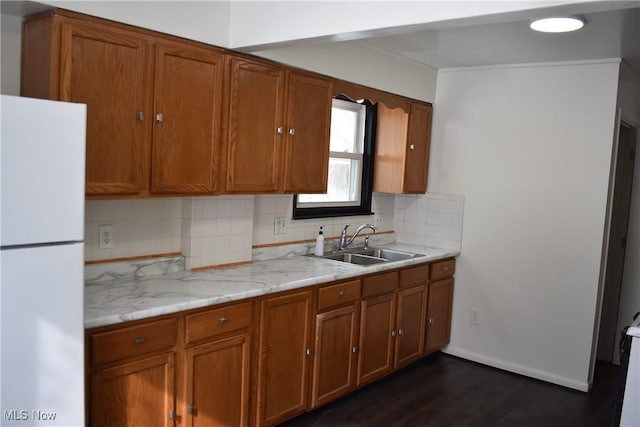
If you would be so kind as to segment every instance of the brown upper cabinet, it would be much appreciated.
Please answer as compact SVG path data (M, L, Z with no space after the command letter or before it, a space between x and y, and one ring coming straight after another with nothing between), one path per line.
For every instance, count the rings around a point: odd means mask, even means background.
M267 62L231 56L228 69L228 87L226 165L226 193L326 192L328 166L331 101L331 82L327 79L304 73L289 70Z
M150 193L211 193L216 191L220 137L220 111L222 92L223 55L216 49L194 43L153 36L148 32L134 30L122 25L71 13L55 11L26 21L23 36L22 95L87 104L86 196L143 196Z
M427 185L432 109L430 104L410 101L408 111L400 107L390 108L383 103L378 103L378 113L374 175L374 191L392 193L426 193Z
M207 45L72 12L57 10L26 19L23 32L22 79L21 95L87 104L86 193L88 198L141 197L160 195L295 193L324 193L327 187L332 96L343 94L353 99L368 99L379 105L373 191L396 193L426 193L432 109L430 104Z

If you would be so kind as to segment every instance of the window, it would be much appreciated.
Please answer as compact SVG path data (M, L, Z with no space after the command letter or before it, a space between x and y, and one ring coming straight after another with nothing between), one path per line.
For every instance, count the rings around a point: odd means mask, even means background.
M327 194L301 194L294 196L294 204L293 215L294 219L371 214L371 199L373 175L373 159L375 135L376 107L368 101L356 102L341 97L333 99L330 138L330 149Z

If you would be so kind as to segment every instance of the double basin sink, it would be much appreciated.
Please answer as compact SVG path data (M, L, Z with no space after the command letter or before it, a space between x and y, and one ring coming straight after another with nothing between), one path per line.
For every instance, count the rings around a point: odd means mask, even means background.
M357 248L346 250L331 252L324 254L321 258L365 266L374 265L382 263L406 260L425 256L426 255L409 252L380 248L371 247L369 248Z

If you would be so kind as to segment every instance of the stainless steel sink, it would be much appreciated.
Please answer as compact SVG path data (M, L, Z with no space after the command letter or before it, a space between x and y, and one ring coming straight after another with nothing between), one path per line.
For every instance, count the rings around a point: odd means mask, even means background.
M381 248L354 248L348 250L328 253L323 255L322 258L366 266L367 265L373 265L382 263L398 261L426 256L426 255L414 253Z
M371 256L349 252L340 252L342 253L326 254L321 258L334 260L353 264L364 265L370 265L388 262L388 260L380 257Z

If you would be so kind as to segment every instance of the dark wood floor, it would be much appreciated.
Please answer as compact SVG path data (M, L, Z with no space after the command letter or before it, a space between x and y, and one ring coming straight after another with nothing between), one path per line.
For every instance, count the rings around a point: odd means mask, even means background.
M516 375L440 353L437 353L388 377L314 411L300 416L282 425L288 427L382 426L499 427L531 426L540 427L611 427L620 372L619 367L603 362L597 363L593 389L589 393L585 393Z

